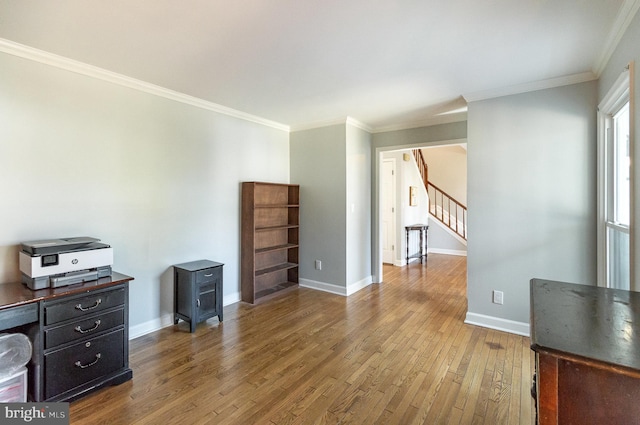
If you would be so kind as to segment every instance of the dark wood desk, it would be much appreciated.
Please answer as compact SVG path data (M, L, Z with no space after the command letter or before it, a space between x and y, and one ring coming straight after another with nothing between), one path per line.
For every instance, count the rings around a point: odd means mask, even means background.
M48 288L34 291L19 282L0 284L0 331L26 333L33 343L32 359L29 365L29 397L31 401L70 401L98 388L123 382L133 377L128 360L128 283L134 278L115 272L111 276L92 281L56 288Z
M640 424L640 293L537 279L533 279L530 284L531 298L531 346L536 355L538 423L542 425L551 424Z

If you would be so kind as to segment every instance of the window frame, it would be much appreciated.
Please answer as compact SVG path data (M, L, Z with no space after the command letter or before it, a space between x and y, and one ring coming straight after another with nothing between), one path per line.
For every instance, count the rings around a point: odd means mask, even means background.
M632 160L629 166L630 186L630 222L628 227L613 222L608 225L608 221L611 210L611 201L608 197L610 191L614 191L613 184L608 175L608 162L611 158L613 145L610 140L613 135L613 116L617 113L629 102L630 121L634 121L630 72L628 67L618 78L598 107L598 116L597 120L598 130L598 167L597 171L598 177L598 191L597 196L598 204L597 247L597 285L607 287L609 273L607 243L609 228L628 229L629 237L629 272L630 288L634 289L634 251L633 247L634 195L633 183L634 173L633 133L630 127L629 154Z

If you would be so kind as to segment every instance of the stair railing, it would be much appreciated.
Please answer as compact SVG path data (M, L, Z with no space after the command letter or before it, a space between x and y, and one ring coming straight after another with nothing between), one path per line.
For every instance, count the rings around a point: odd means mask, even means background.
M465 240L467 239L467 209L465 205L461 203L441 189L428 181L428 167L420 149L414 149L412 152L421 175L423 182L428 194L429 202L429 213Z

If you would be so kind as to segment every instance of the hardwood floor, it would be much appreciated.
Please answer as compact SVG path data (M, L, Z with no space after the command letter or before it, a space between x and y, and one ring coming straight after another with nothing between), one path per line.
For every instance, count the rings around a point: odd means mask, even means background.
M214 319L199 325L195 334L188 333L188 325L183 322L131 341L130 363L134 373L134 380L101 391L71 403L70 414L72 424L321 424L532 424L535 417L530 390L534 357L527 338L464 324L466 309L466 258L431 254L426 265L412 264L407 267L384 266L384 283L372 285L348 297L300 288L256 306L240 303L225 307L223 324Z

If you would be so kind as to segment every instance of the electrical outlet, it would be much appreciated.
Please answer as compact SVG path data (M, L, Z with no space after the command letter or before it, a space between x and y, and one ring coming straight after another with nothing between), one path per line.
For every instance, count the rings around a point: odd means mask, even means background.
M493 303L502 305L503 303L503 292L501 291L494 290L493 293Z
M322 268L322 262L319 260L315 260L315 269L317 270L321 270Z

